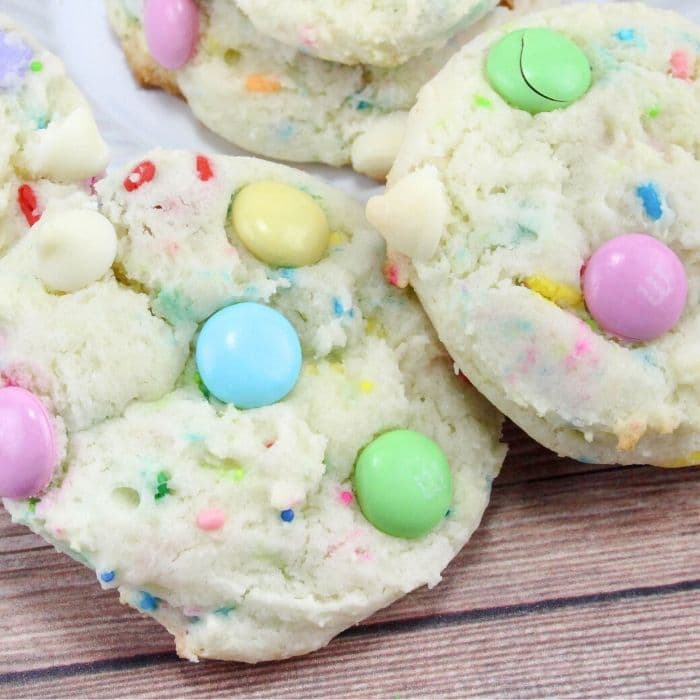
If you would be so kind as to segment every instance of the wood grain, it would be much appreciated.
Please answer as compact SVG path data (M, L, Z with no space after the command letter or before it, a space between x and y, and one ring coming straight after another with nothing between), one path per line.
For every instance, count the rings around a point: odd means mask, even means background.
M249 666L211 662L194 665L168 658L140 658L130 663L71 669L64 674L16 677L12 686L0 687L2 697L52 697L73 694L79 686L81 695L91 697L152 696L339 697L462 697L482 695L493 697L573 697L676 696L680 687L689 698L700 691L700 591L655 596L655 606L646 597L559 608L554 607L476 620L438 620L426 626L397 628L389 632L366 630L343 635L327 648L303 659Z
M697 686L700 666L698 599L700 592L700 469L670 470L581 464L558 459L509 426L506 433L514 444L481 528L446 573L439 587L417 591L348 632L329 648L304 659L255 667L210 663L194 666L174 660L171 638L155 622L119 604L117 595L98 588L93 573L54 551L39 538L0 516L0 695L110 695L112 682L122 695L155 693L148 679L156 678L160 694L202 694L227 691L256 695L321 695L330 691L355 695L458 694L536 695L665 693L674 688L683 696ZM660 669L643 671L643 659L654 657ZM663 649L671 657L660 663Z

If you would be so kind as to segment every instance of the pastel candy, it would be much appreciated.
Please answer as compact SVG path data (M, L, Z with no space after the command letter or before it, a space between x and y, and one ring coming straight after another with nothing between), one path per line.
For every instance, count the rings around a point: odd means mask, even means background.
M452 476L446 457L438 445L423 434L409 430L394 430L379 436L362 450L355 466L354 483L359 505L366 518L378 529L392 536L410 539L425 536L441 521L450 507L452 499Z
M146 0L144 11L144 28L147 45L152 56L160 65L169 70L176 70L182 68L193 55L198 38L199 30L199 14L197 6L194 0Z
M55 467L56 455L53 430L50 419L42 404L33 393L18 387L5 387L0 390L0 498L24 498L36 495L49 483Z
M117 238L115 229L111 222L98 212L86 209L58 211L48 210L34 226L38 276L50 289L63 292L73 292L85 287L103 277L113 264L117 250Z
M26 72L28 68L33 54L31 49L20 39L18 35L5 32L0 32L0 88L5 88L10 86L14 82L18 81Z
M302 358L300 342L295 329L283 315L270 307L252 302L244 302L227 307L217 312L206 321L199 335L196 346L196 362L199 374L206 387L217 399L243 409L255 408L276 403L286 396L294 387L300 374Z
M566 107L582 97L591 86L591 68L587 58L578 46L562 34L546 28L531 28L512 32L493 46L487 57L486 70L488 81L504 100L513 106L534 114Z
M250 252L262 261L270 265L284 267L296 267L314 264L322 258L327 250L330 237L330 230L326 214L310 195L289 185L272 181L261 181L244 187L235 197L232 213L232 221L235 232Z
M583 272L583 291L586 304L592 316L603 330L620 338L633 341L648 341L658 337L673 328L682 314L686 301L688 288L685 270L680 260L670 248L656 238L641 234L629 234L613 238L597 249L588 261Z

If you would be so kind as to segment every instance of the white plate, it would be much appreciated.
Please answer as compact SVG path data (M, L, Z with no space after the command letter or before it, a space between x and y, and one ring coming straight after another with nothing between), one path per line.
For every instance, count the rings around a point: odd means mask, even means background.
M116 40L109 29L102 0L0 0L0 10L13 18L63 59L70 75L91 102L104 137L111 147L114 166L136 158L152 147L183 148L198 151L248 155L210 132L198 124L182 101L157 90L145 90L135 84ZM364 199L379 188L375 184L347 169L338 169L322 166L300 166L305 170L322 176L360 199ZM677 10L700 23L700 0L653 0L648 4Z

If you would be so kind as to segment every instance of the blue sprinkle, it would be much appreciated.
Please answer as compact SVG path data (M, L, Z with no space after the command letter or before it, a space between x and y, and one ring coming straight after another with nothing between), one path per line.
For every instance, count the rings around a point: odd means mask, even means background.
M145 611L154 611L158 609L159 605L159 599L144 591L141 591L138 604L139 608Z
M336 316L341 316L344 314L345 310L341 300L336 297L333 300L333 311Z
M286 122L279 125L277 129L277 134L279 138L283 141L287 141L294 135L295 129L293 125L288 122Z
M371 109L372 105L369 101L363 100L359 100L356 105L356 109L361 111Z
M295 514L293 509L287 509L280 512L280 518L285 522L291 522L295 519Z
M205 440L205 436L203 434L191 432L184 435L184 439L189 442L201 442Z
M38 130L43 130L47 128L48 124L48 118L44 115L42 115L35 118L35 120L36 126Z
M654 221L660 220L663 215L663 207L660 194L655 185L651 183L638 186L636 190L636 194L641 200L645 211L648 217Z
M105 583L108 583L114 580L115 576L116 575L114 571L104 571L106 572L102 572L99 576L100 580Z
M295 270L292 268L278 268L277 272L280 277L289 281L293 281L295 276Z
M616 32L615 35L620 41L625 41L625 42L634 40L635 36L635 30L631 28L623 28Z
M584 455L580 455L576 460L577 462L585 464L594 464L597 462L592 458Z

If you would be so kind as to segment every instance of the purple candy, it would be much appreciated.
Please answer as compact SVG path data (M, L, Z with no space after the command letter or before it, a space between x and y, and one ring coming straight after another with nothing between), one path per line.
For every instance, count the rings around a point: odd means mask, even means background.
M144 27L147 44L153 58L163 67L170 70L176 70L181 68L189 61L195 50L199 32L199 10L194 0L146 0L144 8Z
M688 291L686 273L680 260L670 248L656 238L641 234L629 234L613 238L597 249L586 264L582 279L585 302L591 315L603 330L622 339L634 341L648 341L658 337L670 330L678 321L684 309Z
M29 67L33 54L32 49L24 43L17 34L4 32L0 31L0 88L6 88L18 81L24 76Z
M50 482L56 463L56 454L53 428L49 417L43 405L35 395L24 389L17 387L5 387L0 389L0 497L17 498L24 498L37 495Z

